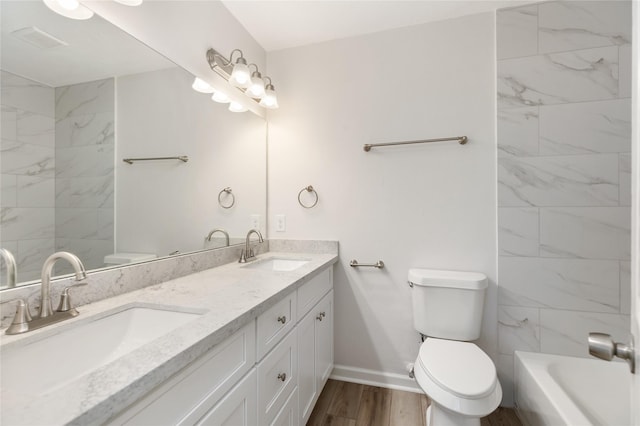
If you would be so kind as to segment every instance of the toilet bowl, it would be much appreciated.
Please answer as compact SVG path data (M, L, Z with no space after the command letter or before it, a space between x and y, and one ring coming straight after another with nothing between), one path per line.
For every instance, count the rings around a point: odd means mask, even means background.
M482 350L473 343L432 338L427 338L421 346L414 367L415 380L431 401L431 406L426 414L428 426L463 425L468 426L481 424L479 419L494 411L501 401L502 392L493 362Z
M426 414L427 426L480 426L480 418L489 414L497 408L502 398L502 390L497 377L495 366L489 356L471 341L477 339L480 334L485 292L488 284L486 277L483 273L421 269L410 269L409 282L412 288L412 298L414 326L424 339L414 365L414 375L419 386L432 401Z

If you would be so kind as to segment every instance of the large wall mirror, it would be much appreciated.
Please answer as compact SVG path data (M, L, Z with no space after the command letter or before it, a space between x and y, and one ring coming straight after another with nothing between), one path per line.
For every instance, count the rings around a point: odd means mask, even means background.
M10 252L16 260L18 286L39 279L44 259L57 250L69 251L79 256L88 270L135 261L243 243L247 231L257 223L264 224L266 217L266 123L252 112L232 113L206 95L191 90L192 75L97 15L86 21L69 20L52 12L40 1L1 1L1 32L0 223L0 247ZM187 156L188 162L174 159L123 162L126 158L142 159ZM6 263L1 260L0 288L7 288ZM57 264L56 275L68 273Z

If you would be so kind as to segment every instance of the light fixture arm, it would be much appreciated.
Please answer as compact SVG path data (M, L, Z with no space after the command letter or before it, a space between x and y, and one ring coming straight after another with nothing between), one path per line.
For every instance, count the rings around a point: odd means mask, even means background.
M221 66L226 67L233 65L233 57L234 53L239 52L239 58L244 58L243 52L239 49L234 49L231 53L229 59L228 59L218 52L211 48L207 50L207 61L209 65L212 70L217 67Z

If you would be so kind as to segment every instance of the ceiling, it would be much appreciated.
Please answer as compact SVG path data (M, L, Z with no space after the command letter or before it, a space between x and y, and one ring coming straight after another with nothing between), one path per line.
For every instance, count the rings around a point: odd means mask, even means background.
M58 87L78 83L166 68L174 67L175 65L128 34L98 16L82 21L65 18L51 11L40 1L13 1L1 0L0 5L0 61L3 70L28 78L52 87ZM48 48L39 47L18 36L20 30L29 30L35 27L40 32L63 42L65 44Z
M387 30L485 12L492 11L499 8L515 6L534 2L515 0L486 1L480 0L418 0L408 1L362 0L335 1L331 0L286 0L282 1L264 0L221 0L226 7L266 51L272 51Z

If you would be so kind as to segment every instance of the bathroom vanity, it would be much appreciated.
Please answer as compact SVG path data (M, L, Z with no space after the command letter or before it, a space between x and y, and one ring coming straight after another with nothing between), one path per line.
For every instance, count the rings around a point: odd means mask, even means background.
M15 369L16 375L2 374L2 424L223 424L305 424L333 367L333 265L337 260L337 254L267 252L253 262L242 265L235 262L79 307L81 313L77 318L36 331L16 336L2 336L3 372ZM92 348L101 354L95 364L87 363ZM26 364L33 351L39 362ZM56 339L70 340L57 350ZM111 352L101 346L110 344L119 347ZM27 386L17 384L23 374ZM126 330L118 333L121 322Z

